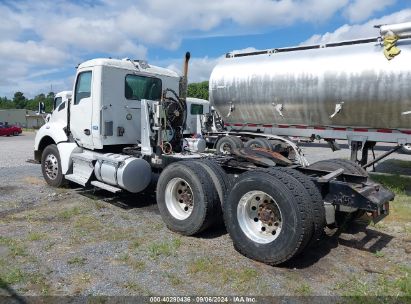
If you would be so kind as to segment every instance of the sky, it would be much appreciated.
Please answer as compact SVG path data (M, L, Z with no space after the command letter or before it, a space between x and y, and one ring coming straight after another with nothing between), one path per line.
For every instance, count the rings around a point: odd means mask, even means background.
M0 0L0 96L12 97L15 91L22 91L26 97L33 97L38 94L72 89L76 65L90 59L101 57L144 59L154 65L165 67L181 72L184 53L189 50L192 55L189 73L189 82L200 82L208 79L214 66L221 60L227 52L236 51L274 48L306 44L314 44L368 37L377 37L379 33L374 25L411 21L411 0L206 0L48 0L18 0L8 1Z

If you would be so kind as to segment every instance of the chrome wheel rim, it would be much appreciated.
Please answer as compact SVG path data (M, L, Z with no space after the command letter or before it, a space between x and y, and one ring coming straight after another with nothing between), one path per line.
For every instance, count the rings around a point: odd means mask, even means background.
M220 151L218 151L222 154L230 154L232 150L232 147L230 143L226 142L224 143L220 146Z
M408 145L403 145L403 149L407 150L407 151L411 152L411 145L410 145L406 144Z
M54 154L48 154L46 158L45 159L44 165L45 171L46 174L49 179L54 180L57 178L59 169L58 160Z
M274 241L281 233L283 223L282 218L281 211L273 198L263 191L250 191L242 196L237 207L237 216L240 227L245 235L254 242L264 244Z
M180 178L174 178L170 180L166 187L165 194L165 200L167 208L171 215L175 218L179 220L184 220L188 218L191 214L193 210L194 202L194 198L192 190L190 186L184 179Z

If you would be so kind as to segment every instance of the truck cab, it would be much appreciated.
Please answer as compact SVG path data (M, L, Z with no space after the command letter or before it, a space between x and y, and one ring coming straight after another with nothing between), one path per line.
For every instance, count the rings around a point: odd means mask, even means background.
M70 130L75 141L82 147L89 149L101 149L105 146L116 145L129 145L141 140L140 118L141 104L141 99L160 100L164 89L170 89L178 91L180 77L173 71L149 65L143 61L104 59L94 59L81 64L78 69L73 90L73 97L70 106Z
M64 124L66 123L67 119L67 110L68 104L70 101L72 97L72 91L61 91L56 94L53 101L53 109L52 113L47 115L46 120L46 122L55 122L60 121Z
M135 144L141 140L140 115L142 99L160 100L165 89L169 89L175 91L179 90L180 77L174 71L150 65L146 61L126 59L112 59L100 58L87 61L78 66L74 84L72 91L64 91L56 95L54 110L46 124L39 131L35 140L35 159L40 162L43 149L50 144L71 143L70 150L74 150L74 146L83 149L100 150L104 147ZM73 135L70 140L68 134Z

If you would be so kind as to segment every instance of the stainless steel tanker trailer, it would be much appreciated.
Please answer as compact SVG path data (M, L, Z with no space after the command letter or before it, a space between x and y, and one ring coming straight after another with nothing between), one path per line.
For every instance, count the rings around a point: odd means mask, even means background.
M210 79L210 102L220 114L227 132L250 132L256 134L271 134L282 136L304 137L314 139L324 139L332 143L337 139L348 140L352 148L352 155L356 160L357 152L362 146L363 150L362 166L367 162L368 149L373 147L376 142L387 142L405 146L411 143L411 22L399 24L380 26L380 37L374 38L315 45L273 49L248 53L229 53L213 70ZM253 139L250 135L244 134L242 140Z

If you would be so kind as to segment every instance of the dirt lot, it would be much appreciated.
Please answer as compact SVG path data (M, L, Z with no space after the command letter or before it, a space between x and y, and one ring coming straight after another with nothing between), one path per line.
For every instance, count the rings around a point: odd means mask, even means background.
M392 214L382 222L375 225L365 226L361 221L346 231L329 230L321 242L296 259L280 267L271 267L248 259L236 252L223 226L196 237L183 237L168 231L161 220L153 195L112 195L103 191L84 190L75 188L55 189L47 186L41 175L40 166L26 163L25 160L32 157L34 134L26 133L18 137L0 137L0 294L37 295L264 295L346 295L365 296L374 295L411 296L411 180L394 176L376 177L396 191L398 197L392 204ZM411 174L411 157L397 154L376 169L391 173ZM332 158L337 157L321 144L310 144L305 147L306 153L314 159ZM338 156L347 158L349 154L345 148ZM379 153L388 147L381 147Z

